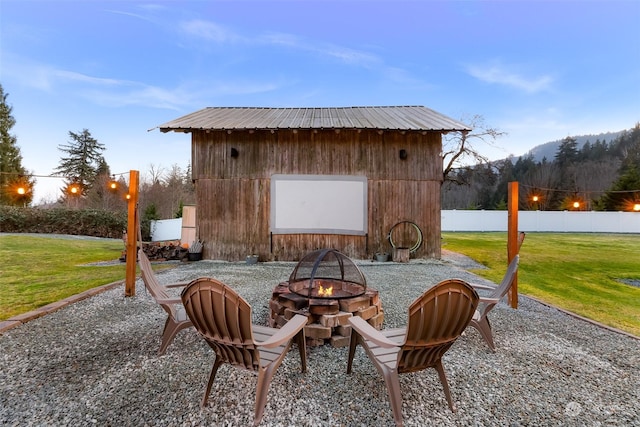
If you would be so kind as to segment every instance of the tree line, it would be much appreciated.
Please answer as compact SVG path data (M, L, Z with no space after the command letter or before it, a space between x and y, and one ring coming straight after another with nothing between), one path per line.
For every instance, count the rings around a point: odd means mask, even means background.
M640 203L640 122L631 129L623 132L616 138L608 142L599 139L587 142L579 148L575 137L567 137L562 140L553 159L544 158L536 162L531 154L517 158L511 157L496 162L482 162L472 166L452 169L445 178L442 189L442 209L475 209L498 210L507 208L507 189L509 181L519 182L519 208L526 210L581 210L628 211Z

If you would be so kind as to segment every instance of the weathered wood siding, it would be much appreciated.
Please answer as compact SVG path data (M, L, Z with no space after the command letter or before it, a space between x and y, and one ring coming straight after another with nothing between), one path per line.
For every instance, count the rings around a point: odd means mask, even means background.
M354 258L369 258L381 246L390 251L387 238L390 228L400 221L414 221L424 233L424 242L414 256L440 258L440 189L442 177L441 136L439 132L418 132L335 130L244 131L197 131L192 134L192 169L196 187L198 234L205 242L204 258L215 259L239 260L251 253L259 254L261 260L297 260L311 250L327 247L335 248ZM368 178L368 236L309 234L269 235L270 206L270 177L274 174L360 175ZM398 239L404 240L403 246L411 246L411 230L398 231ZM399 154L402 149L407 153L406 159L401 159ZM237 151L237 157L231 157L232 148Z

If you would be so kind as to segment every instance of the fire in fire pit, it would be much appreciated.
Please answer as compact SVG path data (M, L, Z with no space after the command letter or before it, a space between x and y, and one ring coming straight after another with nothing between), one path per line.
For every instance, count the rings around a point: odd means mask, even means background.
M322 249L306 254L296 266L289 278L289 287L292 292L307 298L325 298L338 299L355 297L364 294L366 290L366 280L361 271L353 261L345 255L335 249Z

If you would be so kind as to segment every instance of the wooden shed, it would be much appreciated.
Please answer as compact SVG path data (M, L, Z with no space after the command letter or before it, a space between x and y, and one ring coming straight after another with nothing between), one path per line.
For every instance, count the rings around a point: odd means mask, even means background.
M442 180L442 134L453 131L471 131L466 125L422 106L386 106L382 107L314 108L239 108L215 107L203 109L158 126L159 130L192 133L192 175L196 190L196 227L198 237L205 242L204 259L241 260L254 253L262 260L298 260L308 252L321 248L334 248L355 259L367 259L380 250L391 251L389 235L396 247L414 247L422 233L420 245L412 249L412 258L441 258L440 192Z

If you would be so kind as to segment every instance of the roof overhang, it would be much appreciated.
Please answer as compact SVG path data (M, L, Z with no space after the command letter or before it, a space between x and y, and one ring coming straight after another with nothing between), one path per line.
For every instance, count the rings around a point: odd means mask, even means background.
M347 107L325 108L275 108L253 107L208 107L173 120L149 130L158 129L162 132L184 132L222 130L230 131L237 130L251 130L338 129L366 129L396 131L432 131L446 133L453 131L468 132L473 130L466 125L428 108L421 106L385 106L381 107Z

